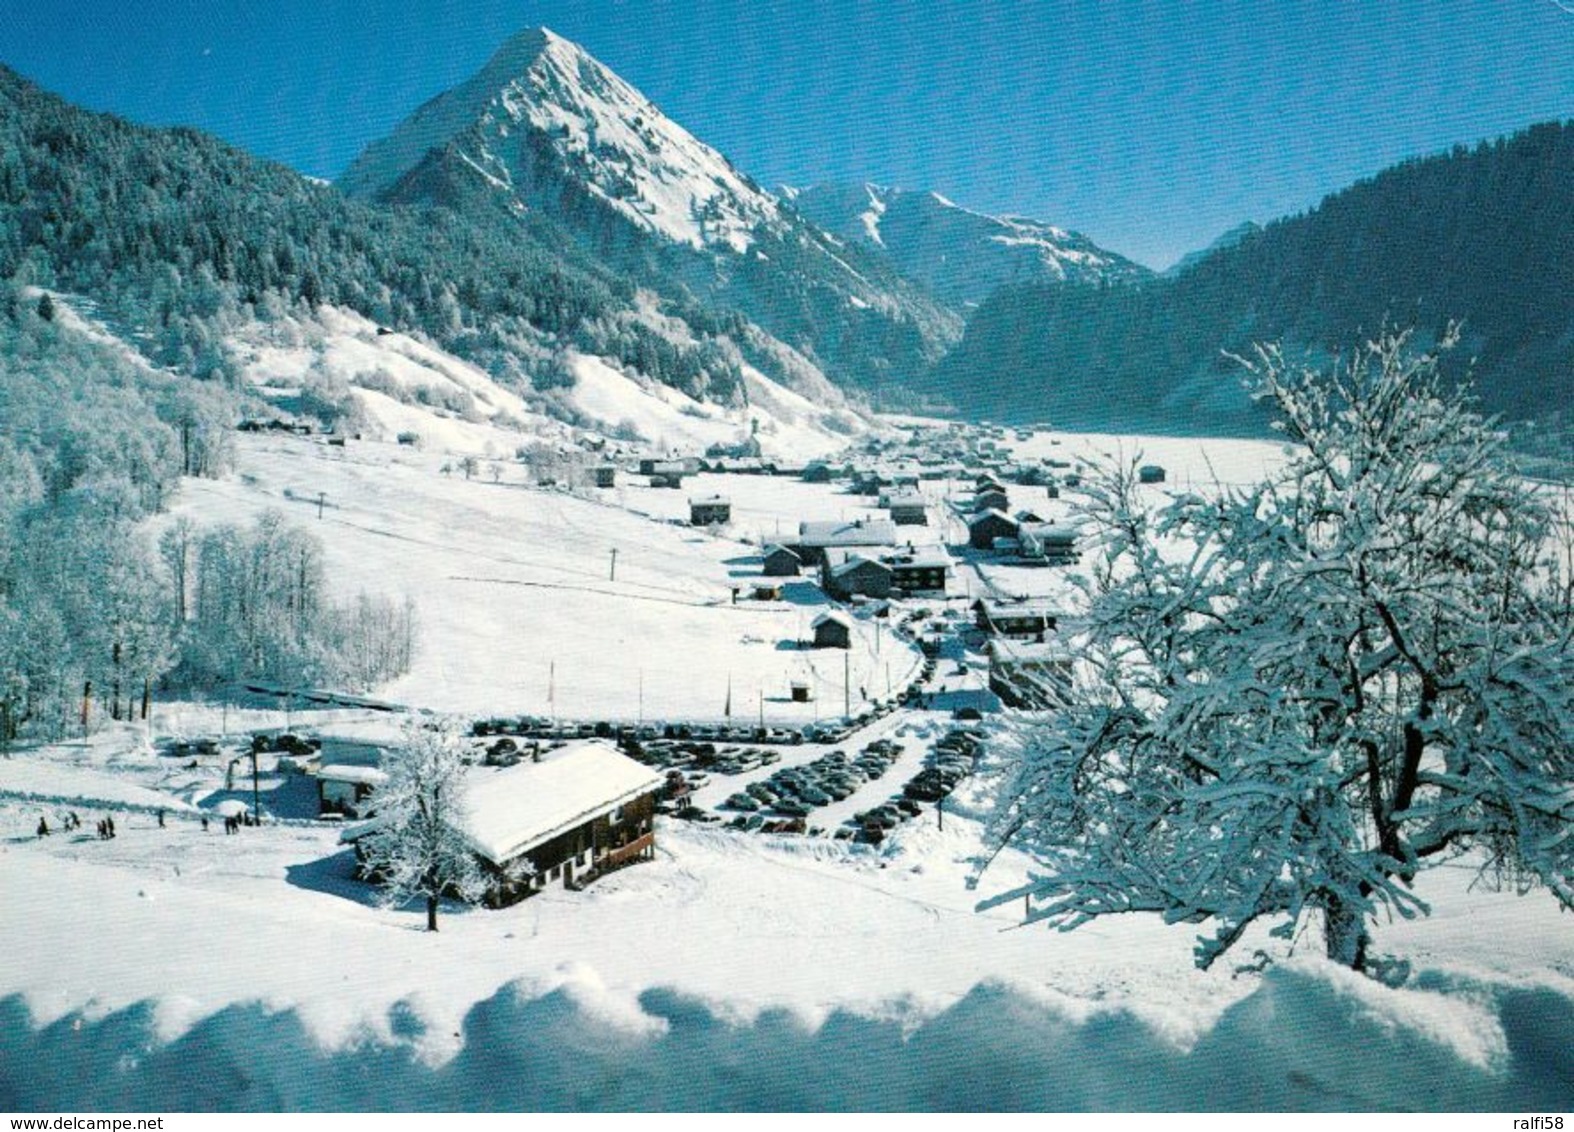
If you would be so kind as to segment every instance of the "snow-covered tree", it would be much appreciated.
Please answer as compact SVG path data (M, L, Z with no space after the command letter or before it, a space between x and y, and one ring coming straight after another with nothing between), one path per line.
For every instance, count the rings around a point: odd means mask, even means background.
M383 883L386 903L394 906L420 896L426 901L428 931L438 931L438 902L446 894L471 902L483 896L487 882L474 853L460 831L463 815L463 781L467 769L458 728L448 720L436 725L414 720L407 728L402 748L387 765L388 781L376 789L373 798L375 828L360 841L364 869Z
M1277 348L1261 348L1249 368L1292 448L1286 466L1257 485L1175 495L1156 506L1132 468L1113 469L1089 494L1095 552L1084 660L1064 710L1019 727L995 829L997 842L1028 848L1042 866L1024 886L984 901L985 907L1028 899L1028 918L1068 930L1099 916L1140 911L1207 926L1195 954L1205 968L1261 919L1289 938L1304 921L1321 925L1331 959L1364 970L1374 920L1430 911L1413 886L1419 872L1442 861L1464 859L1492 879L1545 890L1574 910L1574 631L1567 517L1554 492L1517 475L1499 433L1438 380L1435 353L1413 353L1404 334L1384 334L1326 376L1288 365Z

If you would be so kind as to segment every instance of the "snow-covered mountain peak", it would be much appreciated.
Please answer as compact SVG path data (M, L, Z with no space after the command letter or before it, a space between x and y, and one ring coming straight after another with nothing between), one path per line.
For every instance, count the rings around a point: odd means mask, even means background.
M777 200L741 176L726 158L662 114L650 100L579 46L544 28L531 28L508 40L473 78L424 104L389 137L370 146L345 174L342 184L351 193L376 194L390 190L433 149L449 146L496 185L515 188L529 205L529 186L545 177L568 177L637 226L672 241L698 248L725 247L739 253L749 248L756 225L782 223Z

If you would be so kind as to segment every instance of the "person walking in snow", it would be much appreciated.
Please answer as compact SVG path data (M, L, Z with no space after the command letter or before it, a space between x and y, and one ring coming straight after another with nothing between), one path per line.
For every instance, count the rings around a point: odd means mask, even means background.
M203 814L200 819L201 828L203 832L207 832L209 828L209 820L206 814Z
M165 828L165 810L161 808L156 811L157 824L160 829Z
M37 836L41 838L48 836L50 832L46 818L41 817L37 829Z
M113 839L116 835L116 829L112 814L105 819L108 838Z

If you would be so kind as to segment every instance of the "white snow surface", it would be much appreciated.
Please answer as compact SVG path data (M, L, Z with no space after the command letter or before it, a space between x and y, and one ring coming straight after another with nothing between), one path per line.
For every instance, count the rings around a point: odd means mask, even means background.
M1492 892L1465 861L1422 875L1431 917L1376 925L1376 949L1408 960L1414 973L1396 990L1326 964L1314 928L1287 942L1256 928L1209 973L1191 966L1196 927L1142 914L1104 919L1068 934L1020 927L1016 908L975 911L977 899L1019 884L1030 864L1014 851L998 856L973 890L989 783L972 778L947 803L943 830L929 807L876 849L814 836L767 836L658 819L656 857L575 892L557 886L503 911L445 909L439 934L424 934L420 909L382 909L352 871L336 825L293 818L227 835L194 819L247 806L252 783L224 780L250 729L310 726L324 734L324 761L398 736L393 716L342 709L307 716L158 702L151 726L121 725L81 743L20 750L0 760L0 956L0 1103L13 1110L620 1108L1427 1109L1567 1111L1574 1103L1574 973L1566 920L1543 892ZM731 601L759 575L758 543L803 521L852 520L877 510L834 486L755 476L695 476L691 494L726 493L735 519L717 534L685 526L687 492L649 488L634 475L584 498L529 486L510 463L497 483L440 473L458 433L418 450L371 439L332 449L318 438L242 434L232 477L183 483L172 510L203 523L244 520L271 506L321 536L334 587L416 597L422 627L413 671L373 694L394 703L469 714L553 713L565 719L741 718L802 725L906 680L919 654L857 610L852 651L797 649L814 617L833 608L807 582L787 580L788 601ZM1169 470L1165 491L1252 478L1284 455L1275 444L1043 434L1005 445L1028 458L1142 457ZM897 767L817 818L828 829L899 787L950 722L941 711L902 709L839 745L850 753L877 736L905 744ZM1071 571L990 565L957 569L954 614L973 593L1069 598ZM924 480L933 525L900 530L923 550L959 540L961 484ZM271 813L310 801L311 780L263 765L259 788ZM65 811L116 814L118 837L34 833L41 815L55 828ZM157 755L152 737L223 736L223 753L207 760ZM957 695L980 687L977 663L947 656L933 690ZM771 771L695 783L706 808ZM343 349L327 343L309 357L266 355L274 380ZM1012 487L1012 507L1030 504L1057 522L1072 504ZM791 704L788 682L813 676L815 700ZM785 749L788 763L824 753L813 745ZM411 362L467 379L415 350Z

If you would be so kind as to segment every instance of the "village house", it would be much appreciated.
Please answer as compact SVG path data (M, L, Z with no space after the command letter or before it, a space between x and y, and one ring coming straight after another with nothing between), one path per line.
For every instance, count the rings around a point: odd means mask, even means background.
M1042 561L1049 565L1065 565L1078 562L1077 533L1073 528L1048 524L1036 524L1022 523L1018 535L1023 557Z
M1071 656L1064 643L1058 640L1025 642L996 638L989 641L989 688L1006 706L1028 710L1042 710L1064 706L1069 700L1072 678Z
M875 548L888 547L897 543L896 526L888 519L860 519L849 521L800 521L798 538L793 547L805 565L819 565L828 549Z
M970 505L970 513L977 514L991 510L1005 512L1009 506L1009 497L1004 489L991 488L976 493Z
M896 491L886 497L886 505L891 521L896 525L927 525L927 506L924 497L916 491Z
M614 465L602 465L592 468L593 484L598 488L610 488L615 486L617 470Z
M882 598L890 595L893 582L893 571L889 565L856 551L834 548L826 551L821 572L821 584L826 593L837 600L846 601L855 596Z
M730 500L726 497L719 495L708 496L690 499L690 523L695 526L708 526L728 523L731 519Z
M765 547L763 559L763 573L770 577L790 577L799 575L803 563L798 553L789 547L778 544L770 544Z
M1013 638L1040 639L1057 627L1059 613L1046 602L1029 600L1006 601L980 598L972 606L977 627L987 635Z
M989 510L973 517L969 524L969 545L975 549L988 551L994 549L996 539L1017 539L1020 525L1015 519L999 510Z
M903 594L931 594L942 595L946 592L951 560L944 552L937 549L926 549L889 556L882 560L892 569L892 587Z
M813 648L838 648L847 649L851 648L852 619L841 611L832 610L818 615L810 625L814 633Z
M576 889L621 866L655 856L654 807L665 780L659 773L625 756L604 741L577 742L506 768L473 767L465 778L458 829L477 856L490 882L483 903L493 908L512 904L555 883ZM354 833L363 836L374 824Z

